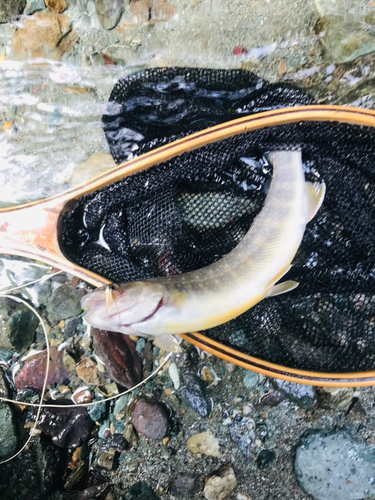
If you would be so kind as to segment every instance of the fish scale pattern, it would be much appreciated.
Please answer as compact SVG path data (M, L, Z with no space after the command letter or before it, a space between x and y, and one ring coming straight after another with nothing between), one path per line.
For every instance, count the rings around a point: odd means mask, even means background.
M186 272L206 266L227 254L244 236L263 204L272 173L265 154L269 150L302 149L306 180L325 180L327 192L322 208L308 225L301 245L286 278L298 281L301 285L291 293L264 300L238 318L204 333L211 338L255 357L292 368L330 373L375 370L375 129L340 123L304 122L273 127L243 134L208 145L134 175L80 199L63 223L63 250L71 260L116 282L125 282ZM291 86L271 84L244 70L208 70L185 68L159 68L145 71L120 80L113 89L103 125L113 157L118 163L204 128L249 114L276 108L313 104L312 97Z

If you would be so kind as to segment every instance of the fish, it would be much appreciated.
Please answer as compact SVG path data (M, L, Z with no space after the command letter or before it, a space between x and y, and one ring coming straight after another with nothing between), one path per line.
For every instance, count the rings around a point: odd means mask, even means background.
M137 336L154 336L154 344L167 351L178 351L177 335L212 328L229 321L242 314L264 299L288 292L296 288L299 284L294 281L277 282L289 271L293 259L301 243L307 223L314 217L322 204L326 190L325 182L305 182L301 151L275 151L267 154L274 169L270 186L263 206L247 233L235 248L224 257L206 267L187 273L135 282L123 283L109 292L107 287L86 294L81 301L82 308L86 311L85 319L92 327Z

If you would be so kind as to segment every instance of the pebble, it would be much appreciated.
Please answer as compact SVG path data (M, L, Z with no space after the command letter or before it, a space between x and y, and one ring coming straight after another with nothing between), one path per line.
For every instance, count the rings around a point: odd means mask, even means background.
M101 454L98 459L98 466L104 469L108 470L112 470L115 456L115 451L109 451Z
M233 468L230 464L225 464L211 474L212 475L207 476L205 480L204 495L207 500L225 500L230 494L237 486L237 482Z
M88 407L88 413L91 419L95 422L101 422L105 417L107 412L106 407L106 402L99 402L98 404L92 405Z
M316 500L356 500L375 496L375 465L374 461L375 451L375 445L354 440L348 432L327 432L323 430L315 430L304 433L298 445L295 458L295 470L298 481L302 489Z
M175 363L171 363L168 369L169 375L173 383L175 390L179 389L180 385L180 380L178 371L177 367Z
M131 447L136 448L138 447L138 439L133 426L131 423L127 423L123 434L124 438L128 441Z
M90 390L86 389L84 390L77 391L73 394L72 399L76 404L90 403L92 400L92 394Z
M238 446L243 455L247 457L251 455L252 449L252 445L255 441L255 436L254 431L249 428L249 421L247 418L243 418L240 422L234 421L230 428L230 432L231 438Z
M10 457L16 452L17 448L18 441L15 427L13 419L13 414L10 405L4 403L0 403L0 459L2 460L6 459Z
M220 458L222 457L219 448L220 447L219 442L209 429L201 433L191 436L187 441L187 448L195 454L204 454L208 456L212 456Z
M0 2L0 23L6 23L11 21L12 17L22 13L24 8L26 4L26 0L7 0Z
M257 409L261 409L265 407L276 407L282 402L286 399L284 394L278 391L273 391L262 395L258 402L254 405Z
M65 322L64 334L65 338L69 338L76 334L76 333L80 334L84 334L86 329L86 327L83 323L82 317L75 317L77 318L73 318L66 321Z
M205 382L209 382L210 383L214 382L216 378L214 373L213 372L209 367L205 366L202 369L201 373L201 377Z
M80 459L75 466L74 470L70 473L65 482L64 487L67 491L71 490L83 477L87 471L87 465L85 461L81 460Z
M184 398L189 405L198 413L203 417L207 417L210 411L210 407L206 399L202 388L200 384L200 380L194 374L190 373L186 373L183 378L186 385L185 387L181 389L181 393Z
M185 498L190 493L191 493L195 486L196 477L190 474L180 474L174 479L171 491L172 496L179 496Z
M76 368L77 374L83 381L90 385L96 385L94 386L104 385L100 378L97 368L97 364L90 358L86 358L78 364Z
M248 372L244 375L244 384L248 389L255 387L259 382L259 374L255 372L250 371L246 371Z
M40 11L45 9L45 4L44 0L28 0L25 8L24 13L26 15L31 15L35 12Z
M40 392L42 391L46 370L46 365L47 351L45 350L27 359L21 371L17 375L15 379L15 385L17 389L22 390L29 388L34 388ZM57 347L54 346L50 348L50 361L49 372L47 380L47 385L60 384L69 378L70 374L63 361L64 350L58 351Z
M140 383L143 377L142 361L136 349L135 344L128 336L115 332L111 332L94 328L93 334L94 344L96 353L104 364L108 375L113 381L129 389Z
M276 459L276 455L274 451L273 450L269 450L263 449L265 450L261 450L256 459L256 463L258 468L260 469L264 469Z
M45 0L46 6L51 10L59 14L63 12L67 9L68 5L67 6L66 0Z
M124 8L124 4L123 0L95 0L95 8L99 21L101 25L104 29L110 30L117 26L121 16Z
M136 349L139 354L142 354L145 347L146 341L144 338L140 338L137 343L136 345Z
M82 290L74 288L68 283L62 285L53 292L47 304L47 311L49 315L49 319L52 321L58 321L79 315L82 311L80 301L82 297Z
M0 298L0 348L5 350L18 352L23 351L28 348L30 344L34 341L36 331L39 321L32 311L27 308L23 303L19 303L14 300L6 298Z
M316 33L325 32L324 36L320 40L323 47L323 57L327 62L337 64L352 61L363 55L368 54L375 51L375 37L363 29L361 23L345 21L341 16L328 15L319 19L315 27Z
M79 406L70 408L64 408L63 404L71 404L71 400L59 400L59 404L62 404L61 408L44 408L41 414L38 424L43 433L51 437L55 445L62 448L77 447L88 439L92 430L94 423L89 416L87 408Z
M163 403L154 399L148 398L142 398L137 401L134 411L133 424L138 433L139 433L150 439L156 440L160 440L164 438L167 432L169 424L169 411L166 405Z
M305 409L309 409L313 407L314 403L315 392L315 388L309 385L300 384L279 379L272 379L272 382L277 389L279 391L285 395L289 399L294 402L301 407Z

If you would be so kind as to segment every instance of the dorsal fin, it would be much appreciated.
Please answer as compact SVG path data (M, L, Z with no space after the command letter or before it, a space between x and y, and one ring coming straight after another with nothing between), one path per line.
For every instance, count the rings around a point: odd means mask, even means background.
M326 186L324 182L317 182L313 183L309 182L306 182L307 207L307 222L313 219L316 214L321 206L323 202L326 190Z

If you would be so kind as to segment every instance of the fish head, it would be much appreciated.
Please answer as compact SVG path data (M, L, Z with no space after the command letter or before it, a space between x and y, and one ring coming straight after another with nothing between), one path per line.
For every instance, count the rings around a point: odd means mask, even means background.
M148 282L137 282L133 283L124 284L117 288L102 287L84 296L81 301L82 308L87 312L85 316L86 322L96 328L128 334L139 335L140 331L133 327L134 324L141 324L151 318L160 308L164 303L164 287L158 283Z

